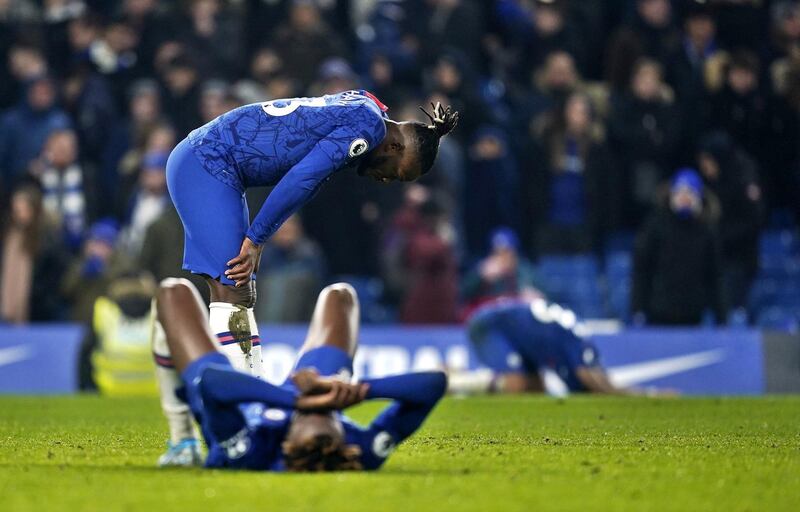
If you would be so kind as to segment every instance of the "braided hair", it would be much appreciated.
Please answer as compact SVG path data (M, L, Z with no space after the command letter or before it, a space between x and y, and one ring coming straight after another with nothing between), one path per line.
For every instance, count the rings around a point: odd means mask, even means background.
M431 103L432 109L430 113L420 106L420 110L431 120L431 124L427 125L420 123L415 124L415 140L421 168L421 174L426 174L432 166L438 153L439 142L440 138L448 134L456 127L459 117L459 113L452 110L451 106L443 107L438 101L436 104Z
M298 444L285 442L283 448L287 471L298 472L312 472L358 470L364 469L360 461L361 449L356 445L348 445L336 443L331 435L322 434L314 437L306 443Z

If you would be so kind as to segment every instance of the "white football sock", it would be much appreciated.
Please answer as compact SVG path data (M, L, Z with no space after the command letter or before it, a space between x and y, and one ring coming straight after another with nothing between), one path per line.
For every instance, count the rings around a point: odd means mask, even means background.
M248 308L248 318L251 330L252 347L250 359L250 363L252 368L252 375L263 380L264 376L261 341L258 328L254 314L254 308Z
M209 322L211 330L216 336L219 344L218 348L228 359L236 370L261 378L262 369L260 340L252 311L233 304L220 302L211 302L209 306L210 311ZM237 320L242 320L236 326Z
M151 344L156 366L156 378L158 385L162 410L168 422L170 433L170 441L175 445L184 439L200 437L195 427L189 406L175 395L175 391L182 385L181 379L174 367L163 328L157 319L154 299L152 309L153 325L151 331Z

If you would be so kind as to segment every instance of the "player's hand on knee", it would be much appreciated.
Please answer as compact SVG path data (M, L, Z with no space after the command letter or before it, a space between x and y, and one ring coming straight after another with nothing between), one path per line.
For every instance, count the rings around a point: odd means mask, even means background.
M229 279L235 282L235 286L239 287L246 284L251 280L252 274L256 271L261 253L261 248L250 240L249 238L245 237L238 256L227 262L229 269L225 271L225 276Z

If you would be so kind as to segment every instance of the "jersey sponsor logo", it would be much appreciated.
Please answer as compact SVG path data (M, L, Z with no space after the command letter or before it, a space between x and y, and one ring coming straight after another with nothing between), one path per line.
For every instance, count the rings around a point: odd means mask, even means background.
M276 117L280 117L285 116L294 112L301 106L308 107L324 107L328 105L324 97L314 97L312 98L304 98L282 99L275 100L268 102L262 103L262 108L266 114Z
M372 446L372 450L375 455L381 458L387 458L392 452L396 445L391 435L387 431L382 431L377 434L373 440Z
M356 138L351 144L349 150L349 157L353 158L363 154L368 150L369 146L368 142L363 138Z
M228 458L234 460L242 457L248 452L251 446L251 441L248 435L248 429L246 428L236 433L234 436L224 441L220 442L220 446L224 449Z

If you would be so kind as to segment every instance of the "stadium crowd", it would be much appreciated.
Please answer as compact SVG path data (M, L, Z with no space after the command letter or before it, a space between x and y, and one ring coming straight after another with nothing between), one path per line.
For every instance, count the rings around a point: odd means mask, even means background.
M2 197L0 277L0 320L11 323L62 320L89 321L98 296L135 287L147 296L156 280L176 274L182 258L182 228L166 191L165 164L171 149L192 129L239 105L286 97L320 95L353 88L368 89L389 106L392 119L425 119L416 106L441 101L461 111L460 127L443 141L436 168L416 184L376 184L347 172L339 173L301 213L285 224L266 246L258 285L260 321L307 321L317 292L335 277L347 276L364 290L366 319L424 323L454 323L479 304L499 295L559 296L550 271L537 264L555 256L604 266L620 253L630 261L622 308L584 309L585 314L615 314L636 323L699 324L708 310L722 324L733 310L745 316L750 289L759 267L759 236L766 227L797 229L800 200L800 2L793 0L182 0L0 0L0 189ZM247 198L259 205L268 190Z

